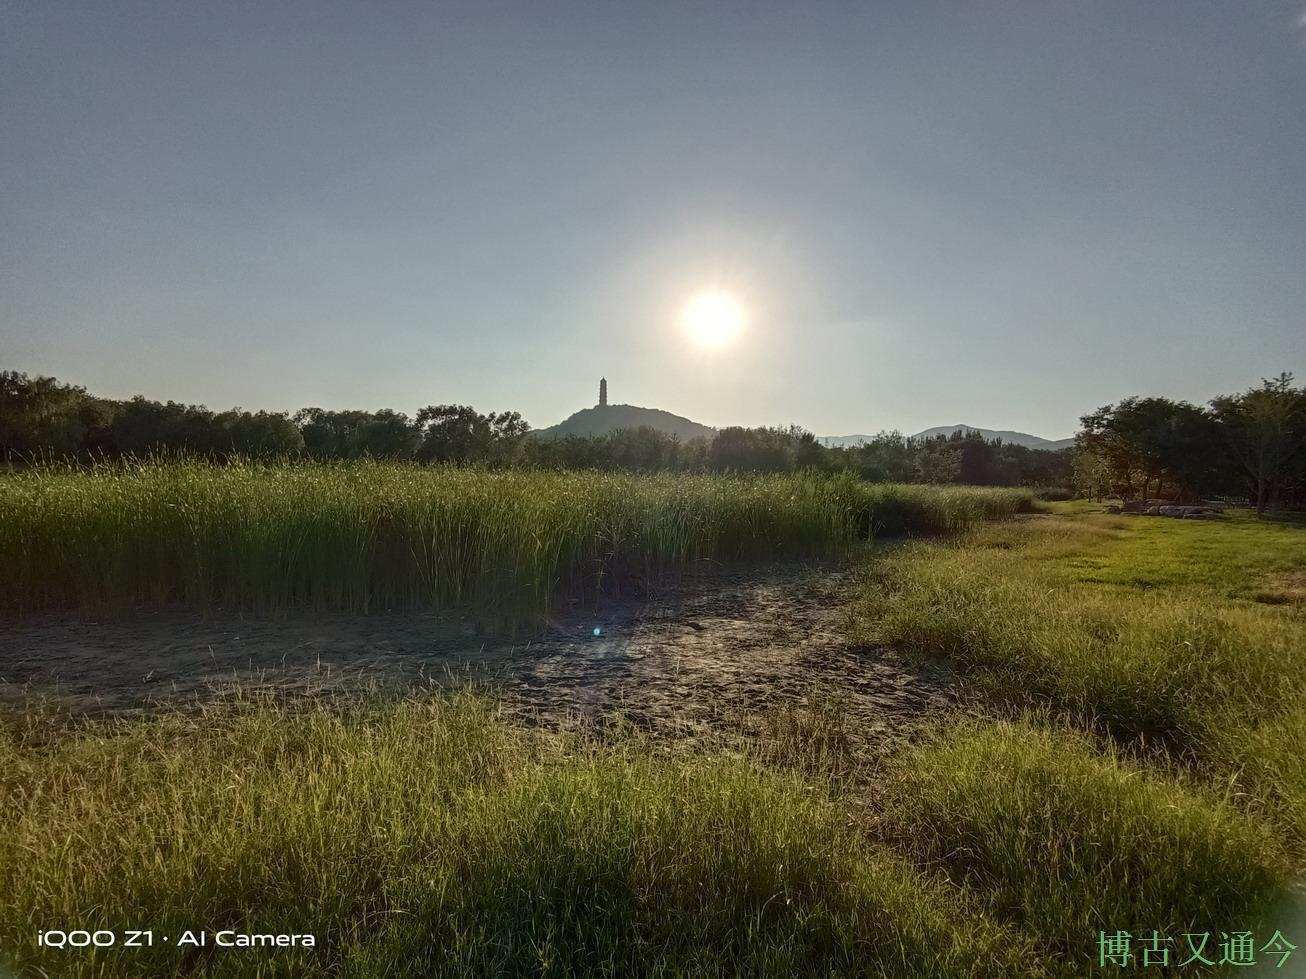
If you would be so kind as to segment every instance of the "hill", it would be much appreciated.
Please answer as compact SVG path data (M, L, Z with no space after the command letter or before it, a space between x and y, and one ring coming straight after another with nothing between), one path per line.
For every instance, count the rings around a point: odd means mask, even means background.
M716 429L664 410L623 404L595 406L578 411L560 423L531 433L538 438L592 437L622 429L632 429L646 426L677 437L683 442L698 437L712 439L717 433ZM1021 432L987 429L960 424L949 426L937 426L911 435L912 439L927 439L941 435L950 436L955 432L976 433L989 440L999 440L1033 449L1056 451L1073 445L1073 439L1052 440ZM828 447L853 447L869 441L873 436L861 434L819 437L817 441Z
M582 409L556 425L534 431L536 438L564 438L570 436L586 437L603 435L616 430L649 427L678 438L683 442L699 437L710 439L716 435L715 429L663 410L623 404L614 404Z
M940 435L949 436L956 432L969 433L977 433L988 440L1000 439L1004 442L1023 446L1028 448L1055 451L1073 446L1074 442L1073 438L1051 440L1026 433L1012 431L984 429L962 424L948 426L937 426L909 436L914 439L929 439ZM868 442L873 436L861 434L819 437L819 442L828 447L854 447Z

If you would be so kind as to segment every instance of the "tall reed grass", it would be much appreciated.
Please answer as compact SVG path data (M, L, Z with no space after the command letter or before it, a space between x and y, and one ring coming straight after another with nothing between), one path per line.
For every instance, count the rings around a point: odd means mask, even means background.
M0 602L10 614L42 609L117 608L150 602L264 611L315 607L367 612L395 608L479 608L511 622L540 615L561 592L595 593L606 587L653 578L697 560L836 555L875 533L928 533L952 531L1033 505L1026 491L879 485L809 474L760 477L485 471L377 463L213 466L178 461L98 465L90 469L46 467L0 475L0 563L8 578Z

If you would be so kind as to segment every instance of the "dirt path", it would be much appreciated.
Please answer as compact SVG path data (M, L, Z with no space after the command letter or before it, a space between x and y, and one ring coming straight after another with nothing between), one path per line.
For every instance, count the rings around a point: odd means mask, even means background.
M457 676L488 680L500 690L508 712L530 722L558 725L602 723L619 716L657 735L684 739L745 729L779 708L836 704L845 730L854 742L880 742L950 701L948 676L940 669L912 667L889 651L852 647L843 634L852 576L845 570L787 565L701 572L664 593L635 600L609 600L593 612L574 611L551 623L544 634L518 642L488 638L423 615L319 616L284 619L206 618L172 612L123 619L47 618L0 624L0 698L13 703L35 694L80 710L114 712L144 708L154 702L193 698L234 683L308 693L356 689L368 683L424 683Z

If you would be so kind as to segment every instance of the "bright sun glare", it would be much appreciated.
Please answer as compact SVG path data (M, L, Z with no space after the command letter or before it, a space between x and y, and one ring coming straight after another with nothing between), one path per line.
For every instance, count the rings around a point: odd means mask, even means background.
M685 307L682 318L686 330L691 338L700 346L719 349L732 343L743 330L745 319L744 308L735 297L726 291L713 290L702 292L694 296Z

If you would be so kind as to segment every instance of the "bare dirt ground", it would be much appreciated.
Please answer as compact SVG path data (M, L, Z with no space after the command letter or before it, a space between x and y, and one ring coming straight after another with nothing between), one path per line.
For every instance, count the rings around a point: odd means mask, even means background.
M47 617L0 623L0 701L15 703L36 696L80 712L129 713L163 702L203 698L234 684L294 693L347 692L370 685L423 684L479 679L498 691L507 712L528 722L552 726L603 725L619 718L656 736L695 740L727 732L744 734L779 710L835 707L854 749L881 744L951 701L949 678L942 667L911 665L891 651L853 646L844 634L853 573L847 569L787 565L704 570L657 594L603 601L597 609L572 608L530 639L500 640L420 614L338 615L265 619L206 616L170 611L121 618Z

